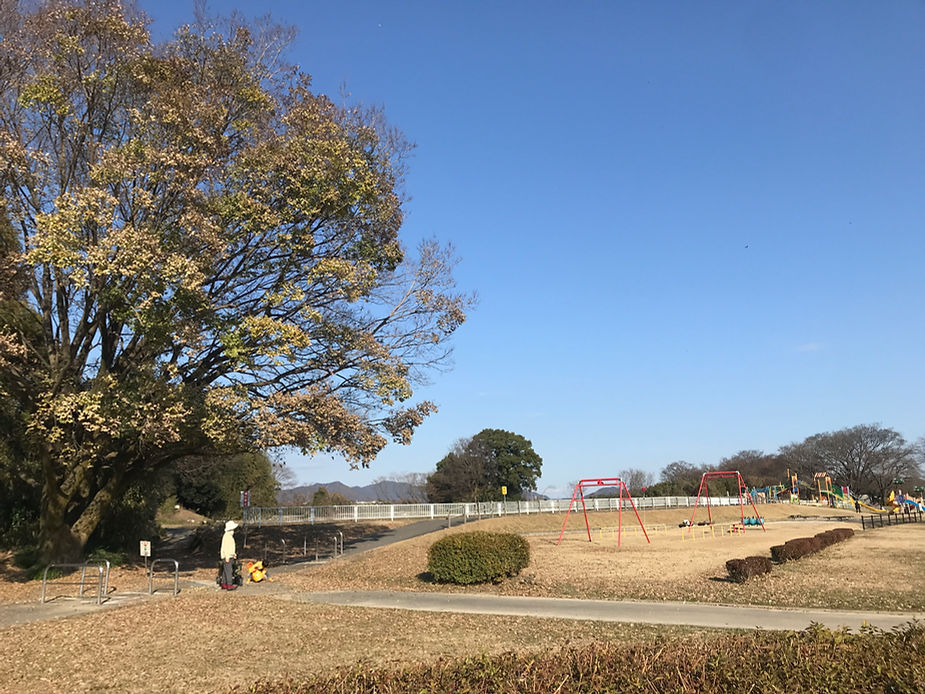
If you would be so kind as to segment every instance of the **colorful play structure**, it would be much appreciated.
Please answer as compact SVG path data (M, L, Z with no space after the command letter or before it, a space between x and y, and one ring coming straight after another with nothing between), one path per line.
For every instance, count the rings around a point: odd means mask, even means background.
M755 512L754 518L758 520L758 525L766 532L763 521L746 486L742 475L737 471L716 471L703 473L692 515L688 525L693 529L694 521L701 498L705 498L709 524L713 525L712 513L709 492L708 481L711 480L727 478L736 480L738 491L738 499L740 510L741 528L746 526L744 507L744 499L748 498L749 503Z
M575 486L558 541L557 546L561 544L562 539L570 513L577 498L580 499L586 525L589 542L592 542L590 526L588 519L584 496L584 488L609 487L617 487L619 491L617 540L617 547L620 547L622 535L622 511L624 495L629 502L634 512L639 525L647 541L651 543L641 518L627 487L623 480L617 477L611 478L600 478L582 479Z
M839 487L833 485L830 474L823 472L814 473L812 486L798 480L797 473L788 469L787 474L790 485L789 490L791 503L799 503L799 490L801 486L811 493L815 492L815 498L821 503L836 507L856 510L862 508L872 512L881 513L895 513L904 511L907 506L918 511L925 511L925 502L921 499L911 498L903 494L901 490L891 490L889 497L885 500L884 508L878 508L867 503L851 492L847 486ZM752 490L751 494L754 499L760 494L765 493L770 497L770 493L778 489L786 489L783 484ZM779 499L780 491L776 495Z

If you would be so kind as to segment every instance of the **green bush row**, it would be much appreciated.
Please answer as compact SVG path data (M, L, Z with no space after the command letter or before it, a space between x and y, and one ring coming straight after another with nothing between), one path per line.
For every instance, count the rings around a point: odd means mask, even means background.
M602 643L540 652L502 653L393 669L360 664L331 674L300 679L260 680L247 686L252 694L357 694L415 692L454 692L472 694L518 693L537 694L555 691L561 694L684 692L710 694L741 692L842 694L868 692L921 692L925 686L925 624L915 623L886 633L869 627L856 635L815 626L800 632L754 632L750 634L726 634L674 639L661 638L652 643L633 645Z
M433 543L428 552L428 570L435 581L443 583L472 584L498 580L508 576L514 576L529 564L530 556L528 543L522 536L514 534L477 531L449 535Z

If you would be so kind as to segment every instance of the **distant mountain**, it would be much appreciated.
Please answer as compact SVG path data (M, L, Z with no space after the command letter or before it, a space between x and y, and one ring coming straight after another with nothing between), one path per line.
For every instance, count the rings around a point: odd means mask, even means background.
M621 488L615 486L613 487L604 487L598 490L588 494L585 494L585 498L616 498L620 496Z
M348 486L339 481L306 485L280 491L277 495L277 502L282 505L292 505L309 504L316 491L323 486L331 494L338 493L353 502L424 503L428 502L422 489L410 483L386 480L364 486ZM548 496L528 491L524 497L529 500L547 500Z
M308 504L317 490L323 486L330 494L338 493L353 502L374 502L378 501L398 503L403 502L422 502L426 501L420 488L408 483L386 480L363 486L348 486L339 481L306 485L280 491L277 495L277 502L283 505L294 504Z

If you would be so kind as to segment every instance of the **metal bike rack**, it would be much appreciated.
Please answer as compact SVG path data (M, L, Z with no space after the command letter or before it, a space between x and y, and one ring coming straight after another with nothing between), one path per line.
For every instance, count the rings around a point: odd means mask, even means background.
M108 596L109 590L110 560L101 559L95 560L91 559L84 562L88 567L95 564L105 565L105 567L103 594ZM82 581L84 575L85 569L82 569Z
M178 586L178 561L173 559L161 558L157 558L152 561L149 572L149 584L148 591L149 595L154 594L153 583L153 579L155 567L159 562L167 563L172 562L174 566L174 584L173 595L175 596L179 593Z
M81 581L60 581L56 585L80 585L79 596L83 597L86 569L91 568L96 569L98 573L97 584L97 594L96 601L97 605L102 605L102 596L104 569L101 563L90 564L86 563L53 563L46 566L43 576L40 603L45 604L46 598L47 575L50 569L55 568L66 568L81 569ZM107 560L106 565L110 564Z

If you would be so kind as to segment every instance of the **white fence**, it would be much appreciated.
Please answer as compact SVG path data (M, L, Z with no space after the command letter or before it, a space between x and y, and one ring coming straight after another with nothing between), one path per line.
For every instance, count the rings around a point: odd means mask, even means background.
M247 507L243 509L243 518L245 523L259 526L264 525L313 524L317 522L354 522L380 520L455 518L470 519L484 517L508 515L567 512L570 499L549 500L466 503L443 503L391 504L377 503L335 506ZM638 509L690 508L695 505L698 497L641 497L633 500ZM620 503L620 498L586 498L585 507L590 511L618 510ZM739 497L712 497L700 500L700 506L708 502L712 506L739 506ZM632 510L628 499L623 498L623 511ZM573 510L581 509L580 501L576 500ZM750 504L745 500L746 507Z

